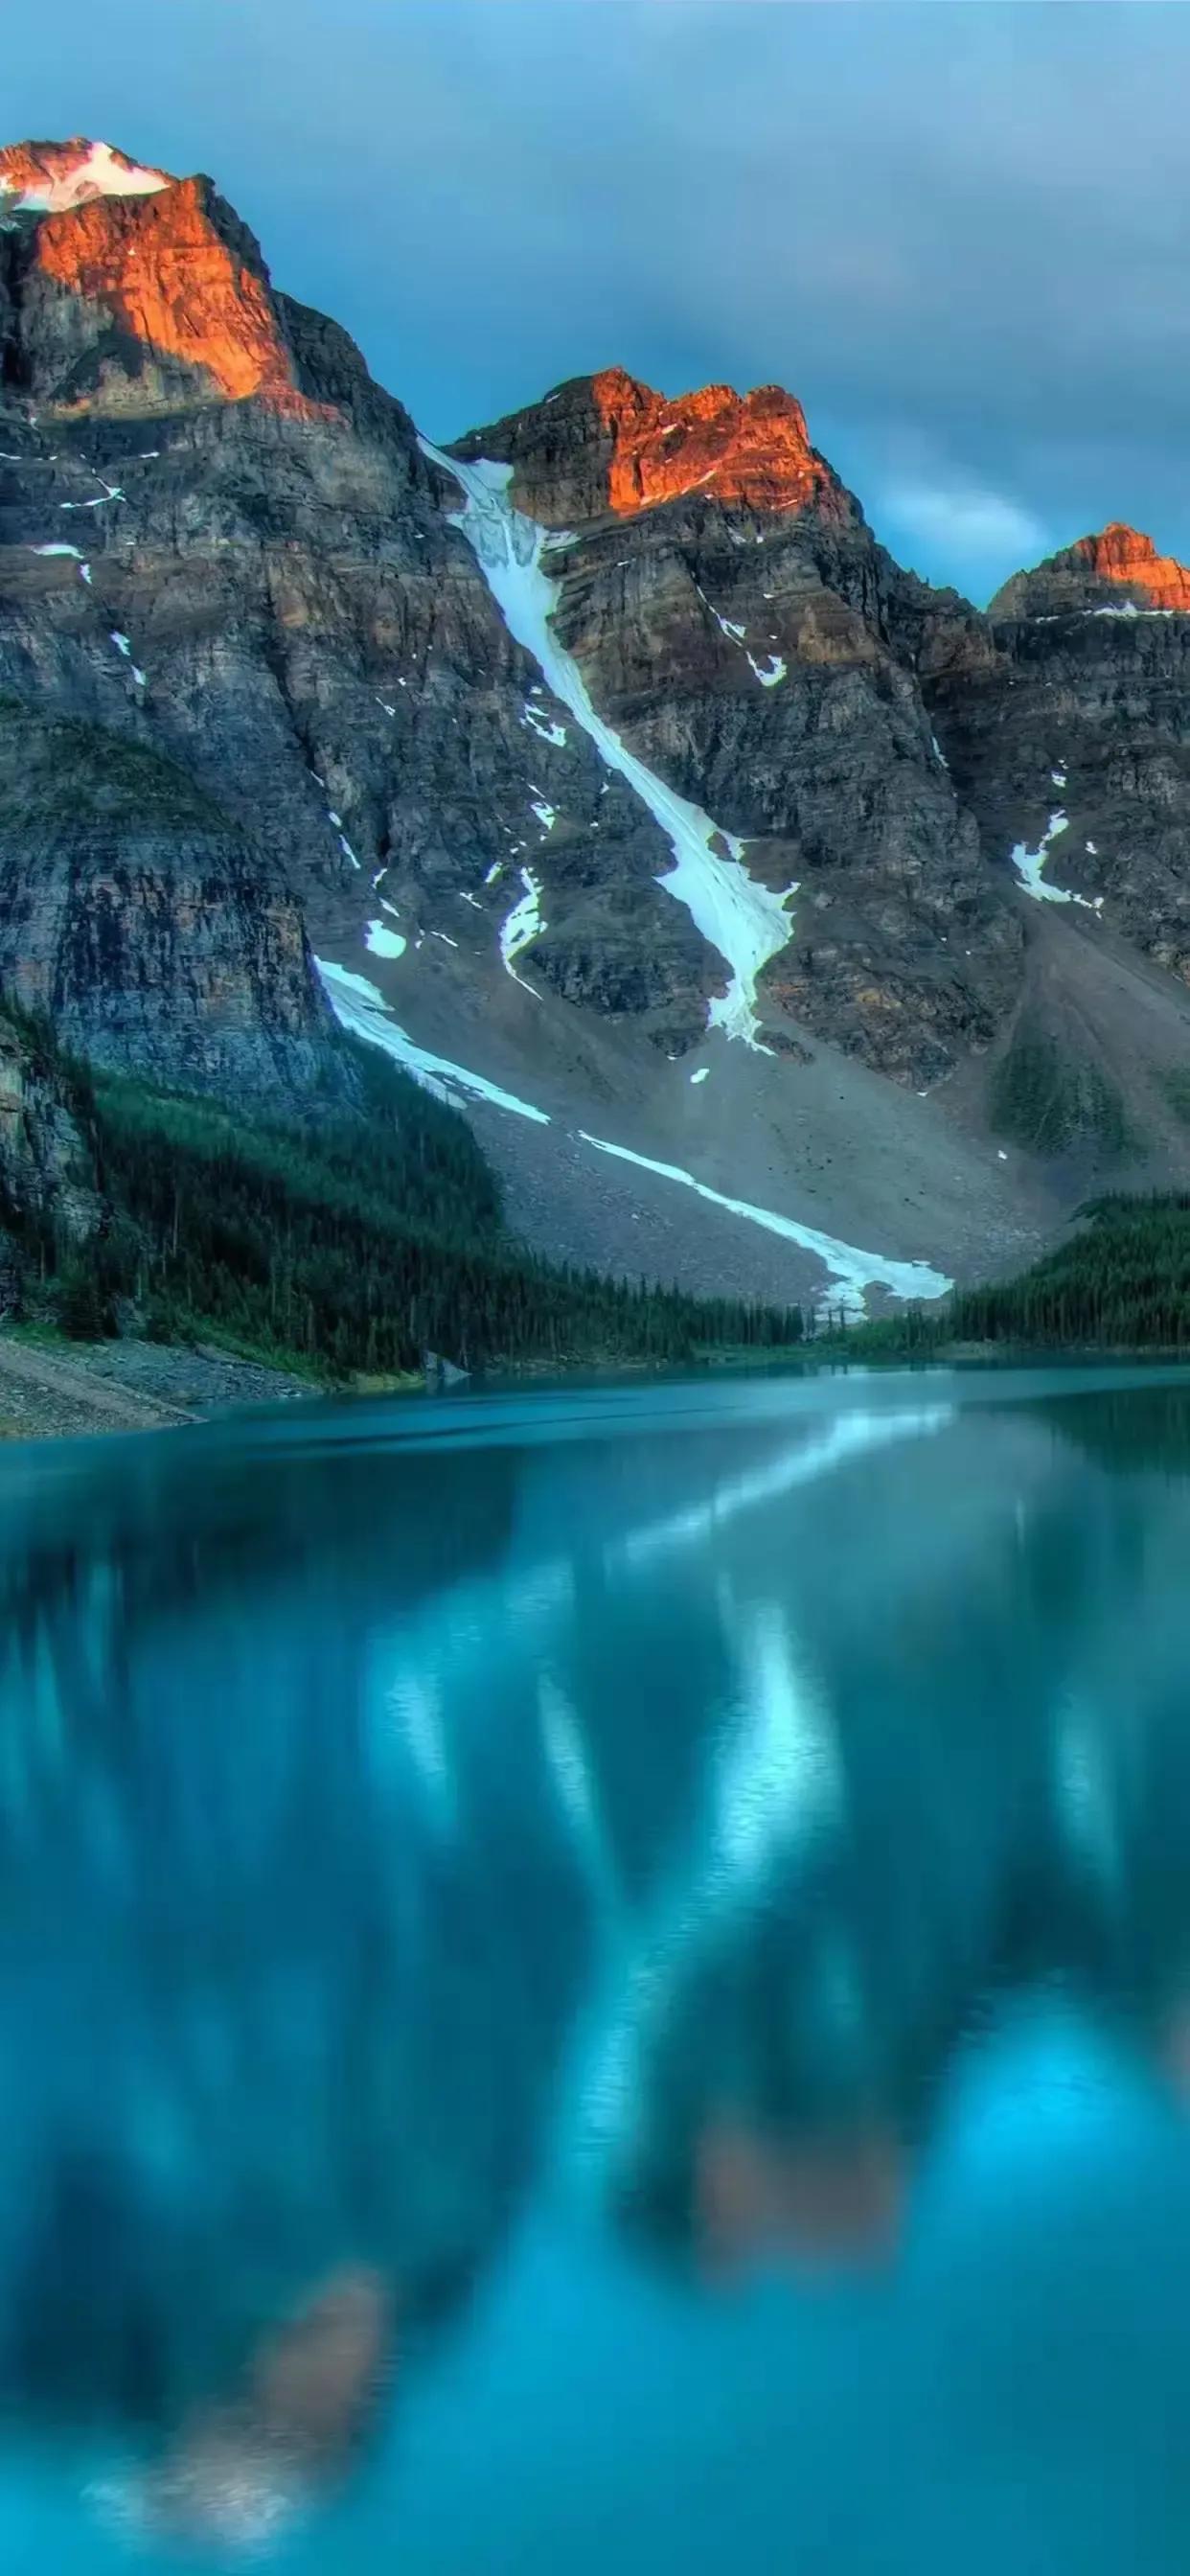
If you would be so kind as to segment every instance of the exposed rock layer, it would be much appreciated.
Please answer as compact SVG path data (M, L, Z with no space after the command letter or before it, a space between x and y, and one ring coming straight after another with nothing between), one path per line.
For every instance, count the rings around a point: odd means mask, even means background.
M30 1012L45 1013L67 1045L103 1064L132 1067L162 1081L245 1096L345 1096L350 1087L324 1000L312 971L298 904L216 806L170 763L83 723L47 720L7 701L0 708L0 988Z
M90 1142L81 1131L60 1082L46 1060L34 1034L0 1012L0 1308L3 1304L7 1267L4 1255L3 1218L33 1215L49 1218L70 1237L85 1238L100 1222L101 1206Z

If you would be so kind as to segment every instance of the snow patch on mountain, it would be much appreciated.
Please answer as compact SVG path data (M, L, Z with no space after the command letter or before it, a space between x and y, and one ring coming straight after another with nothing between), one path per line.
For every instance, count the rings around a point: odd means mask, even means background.
M10 196L14 212L51 213L69 210L100 196L128 196L160 193L172 183L166 174L130 162L104 142L81 144L77 159L62 166L55 174L37 175ZM5 194L3 177L0 173L0 195Z
M533 656L555 697L568 707L610 768L618 772L652 813L671 843L675 866L657 881L686 907L702 935L729 966L729 991L710 1005L709 1023L755 1047L759 1044L755 983L762 967L788 943L792 926L787 906L795 885L778 894L754 882L743 863L744 842L657 778L595 711L579 668L558 641L552 623L560 586L542 570L548 532L516 510L507 497L512 466L485 460L464 464L422 438L422 452L462 487L465 506L450 518L468 539L511 633Z
M365 944L370 953L391 959L399 958L406 952L407 942L404 936L388 928L385 923L375 919L367 923L365 931Z
M539 738L556 747L566 747L568 739L566 729L547 715L546 711L526 700L521 721L535 732Z
M1140 608L1136 602L1129 600L1120 605L1103 606L1082 611L1082 614L1100 618L1170 618L1178 612L1170 608ZM1057 622L1056 618L1048 617L1036 622Z
M636 1165L657 1176L693 1190L698 1197L795 1244L824 1264L831 1284L821 1295L819 1304L833 1315L842 1312L859 1320L866 1313L864 1289L878 1285L904 1301L932 1301L949 1293L954 1281L922 1262L901 1262L880 1254L868 1253L775 1212L728 1196L701 1182L683 1168L649 1158L580 1130L580 1140L599 1152Z
M1090 899L1070 890L1063 889L1049 882L1043 873L1052 842L1068 828L1068 818L1064 811L1058 810L1050 815L1047 828L1036 850L1030 850L1022 843L1015 845L1012 852L1012 862L1022 883L1029 894L1038 901L1075 905L1098 915L1102 912L1103 896Z
M577 1139L594 1150L693 1191L697 1197L794 1244L822 1262L830 1283L818 1300L825 1312L863 1318L867 1286L879 1286L906 1301L932 1301L946 1294L954 1283L924 1262L902 1262L856 1248L772 1211L718 1192L681 1167L655 1160L579 1129ZM364 976L317 956L314 962L337 1019L365 1042L379 1047L441 1100L457 1108L477 1099L543 1126L552 1123L547 1113L476 1073L418 1046L397 1023L378 988Z
M715 608L700 584L696 581L694 586L698 596L723 634L735 641L742 641L748 631L745 624L731 621Z
M547 926L541 916L541 883L530 868L523 867L519 872L524 891L503 922L500 932L501 957L506 970L523 988L536 994L537 989L516 973L515 960Z
M366 1042L380 1048L432 1094L451 1107L462 1107L468 1099L477 1099L545 1126L550 1123L548 1114L475 1073L417 1046L397 1024L377 987L366 978L338 965L316 957L314 962L334 1012L340 1023Z

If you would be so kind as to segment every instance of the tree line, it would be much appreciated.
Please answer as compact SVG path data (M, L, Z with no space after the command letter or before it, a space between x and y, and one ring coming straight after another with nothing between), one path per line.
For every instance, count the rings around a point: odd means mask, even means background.
M0 1219L23 1250L26 1304L80 1338L96 1338L129 1318L154 1339L208 1338L334 1379L409 1373L429 1349L468 1369L507 1363L676 1362L724 1346L761 1353L802 1340L802 1312L730 1298L708 1300L543 1259L512 1238L504 1223L497 1181L464 1120L375 1053L351 1041L361 1105L359 1115L321 1110L316 1118L240 1117L210 1098L168 1093L140 1079L84 1067L62 1055L45 1029L39 1031L93 1152L106 1219L91 1241L71 1244L50 1217L0 1210Z
M1009 1345L1026 1348L1190 1349L1190 1195L1167 1193L1145 1197L1110 1193L1081 1208L1079 1230L1014 1279L956 1290L940 1307L916 1308L832 1336L857 1356L935 1356L954 1344Z

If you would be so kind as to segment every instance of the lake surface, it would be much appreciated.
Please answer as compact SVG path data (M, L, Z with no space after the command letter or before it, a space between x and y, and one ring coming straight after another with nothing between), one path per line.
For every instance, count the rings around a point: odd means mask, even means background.
M8 1451L0 1462L0 2052L0 2566L69 2575L221 2563L244 2546L307 2576L771 2575L1169 2576L1190 2543L1190 1374L1070 1371L679 1382L299 1412L145 1439Z

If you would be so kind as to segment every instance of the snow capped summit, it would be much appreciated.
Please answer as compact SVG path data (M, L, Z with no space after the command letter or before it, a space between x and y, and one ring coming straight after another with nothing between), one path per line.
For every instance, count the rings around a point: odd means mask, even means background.
M48 213L66 211L102 196L131 196L157 193L173 184L169 173L139 164L106 143L77 136L63 143L31 142L0 148L0 196L13 212Z
M314 416L299 386L299 366L258 245L203 173L176 179L82 137L64 144L22 144L0 151L0 227L11 230L33 215L21 264L27 292L50 286L58 315L69 297L70 326L42 333L29 383L35 404L52 401L88 353L102 380L99 402L143 401L151 385L155 399L239 400L255 395L296 419ZM130 376L123 373L121 353L133 352Z

